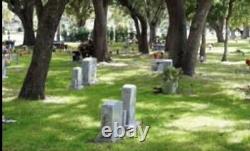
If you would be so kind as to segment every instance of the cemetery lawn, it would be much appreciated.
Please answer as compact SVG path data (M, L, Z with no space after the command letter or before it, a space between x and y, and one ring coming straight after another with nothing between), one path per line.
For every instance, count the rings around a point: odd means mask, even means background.
M152 94L153 87L160 85L160 77L150 72L150 60L148 56L114 56L114 63L109 66L98 66L98 84L79 91L74 91L69 88L70 84L72 68L79 65L76 63L71 63L71 55L58 52L53 55L46 85L47 100L43 101L27 101L17 100L16 97L20 89L30 61L30 56L22 56L19 64L12 63L7 69L8 78L3 81L3 112L6 117L18 121L12 124L3 125L3 150L8 151L31 151L35 150L66 151L91 151L98 150L125 151L129 150L134 151L198 151L202 150L219 151L250 151L250 102L245 100L246 96L250 94L249 89L247 92L247 85L250 85L250 70L245 64L245 59L250 57L250 48L248 42L230 43L229 62L221 63L220 60L223 49L222 45L218 45L211 51L208 50L208 59L207 63L198 65L196 76L192 78L188 77L182 77L180 84L179 94L175 95ZM144 125L148 125L151 127L147 138L145 142L139 142L138 138L130 139L126 139L114 144L95 144L94 141L100 130L100 109L105 99L121 99L121 89L124 84L134 84L138 87L136 110L136 118ZM240 49L246 53L245 56L233 52L237 49Z

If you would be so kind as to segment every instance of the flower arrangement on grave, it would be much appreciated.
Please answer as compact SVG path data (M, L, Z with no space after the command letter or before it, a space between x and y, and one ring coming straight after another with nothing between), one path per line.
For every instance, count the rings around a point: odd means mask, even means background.
M162 93L167 94L175 94L177 92L179 81L180 78L182 73L180 69L177 69L173 67L168 67L170 68L167 68L163 71L162 76L163 81L161 86L162 90Z
M179 79L180 79L182 74L182 70L174 68L175 67L169 67L165 69L161 75L162 83L161 81L161 86L159 87L155 87L154 89L154 93L173 94L177 93L177 91L179 83Z

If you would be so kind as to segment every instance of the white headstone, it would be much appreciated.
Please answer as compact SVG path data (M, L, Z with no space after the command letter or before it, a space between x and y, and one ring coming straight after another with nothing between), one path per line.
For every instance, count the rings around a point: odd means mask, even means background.
M85 85L91 85L96 83L96 79L97 65L97 59L95 58L93 58L89 57L91 58L86 58L82 60L82 84Z
M11 61L14 61L17 65L19 62L19 57L17 53L12 53L11 56Z
M119 140L119 138L114 131L115 124L118 124L115 126L122 126L122 117L123 111L122 113L123 105L121 101L111 100L110 100L106 102L102 105L101 120L101 129L103 129L103 127L108 126L112 129L112 135L109 137L104 137L102 134L102 133L97 137L96 141L99 142L114 142L118 140ZM119 130L118 133L119 135Z
M8 78L7 77L6 64L5 59L2 55L2 79Z
M72 87L73 89L77 89L78 90L83 88L82 83L82 68L80 67L75 67L73 68L72 77Z
M136 127L137 125L137 123L135 119L135 115L136 109L135 110L136 101L136 97L137 89L135 85L127 84L123 86L122 91L122 95L124 116L124 121L123 125L126 127Z
M154 71L162 73L163 72L165 68L172 67L173 65L173 60L171 59L155 59L154 61L153 59L152 66L152 71Z

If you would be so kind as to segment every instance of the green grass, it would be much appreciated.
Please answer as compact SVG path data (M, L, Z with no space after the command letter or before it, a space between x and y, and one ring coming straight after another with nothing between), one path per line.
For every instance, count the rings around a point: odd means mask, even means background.
M175 95L156 95L152 93L152 88L160 84L160 77L150 72L150 59L146 56L136 56L132 57L124 56L114 56L114 63L123 63L124 66L102 66L98 67L98 84L79 91L74 91L69 88L70 84L72 67L79 65L72 62L69 55L61 53L54 54L51 64L46 85L47 100L43 101L22 101L16 99L29 64L30 60L30 56L21 57L20 64L11 64L8 68L8 79L5 79L3 85L3 109L5 117L17 120L17 122L12 124L4 125L3 132L3 150L8 151L26 151L39 150L64 151L101 150L124 151L128 150L141 151L161 151L165 150L174 151L250 151L250 104L245 101L245 93L239 89L250 84L250 74L249 70L244 63L245 58L250 58L250 48L244 43L231 46L231 52L238 48L242 48L246 53L246 57L239 54L229 53L229 58L230 62L222 63L220 61L223 48L219 45L215 47L216 51L209 51L207 63L198 65L196 76L192 78L188 77L181 78L179 94ZM121 87L128 83L135 84L138 88L136 111L137 109L136 118L144 124L151 127L146 141L141 143L138 138L130 139L126 139L114 144L95 144L94 141L100 130L100 110L101 106L106 99L121 99Z

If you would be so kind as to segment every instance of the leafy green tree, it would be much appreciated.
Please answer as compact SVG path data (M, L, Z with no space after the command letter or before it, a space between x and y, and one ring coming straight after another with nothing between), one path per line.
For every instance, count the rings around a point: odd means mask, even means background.
M166 8L166 4L165 6L164 0L157 0L151 1L153 0L147 0L146 2L145 0L145 5L144 7L148 22L150 31L150 45L156 41L156 30L157 28L160 24L163 18L166 18L166 12L167 14Z
M233 12L233 8L236 1L237 0L229 0L228 5L226 20L225 31L226 29L225 34L224 49L223 58L222 56L222 61L227 61L228 45L228 40L229 30L230 20L232 16Z
M145 1L137 0L118 0L120 4L126 8L134 22L136 30L136 35L138 42L138 47L140 52L144 54L150 53L149 52L148 36L147 31L148 33L148 23L145 10L144 8L145 4L146 6Z
M209 27L210 27L215 30L215 31L217 38L217 42L224 42L224 37L223 33L225 22L226 14L228 6L227 8L227 6L228 0L223 0L219 1L214 1L214 2L209 13L207 20Z
M2 0L8 4L9 11L10 10L19 17L22 23L22 25L24 29L24 36L23 45L34 45L35 41L35 36L33 26L33 21L34 3L36 1L32 0Z
M98 61L104 61L108 60L108 56L107 37L107 21L108 5L112 2L109 0L92 0L94 8L95 15L94 28L93 34L94 46L94 54Z
M211 7L213 0L196 0L195 7L191 23L190 31L187 39L187 34L186 26L187 18L188 14L186 13L185 2L184 0L164 0L166 1L169 14L169 22L170 24L168 29L168 33L166 41L166 48L170 53L170 57L173 59L175 67L181 67L185 75L193 76L195 72L195 69L198 51L202 34L206 21L207 16Z
M195 13L192 19L190 30L186 44L185 49L182 60L182 67L184 74L191 76L192 76L195 74L195 70L197 58L198 50L199 50L200 42L204 28L206 23L206 19L213 2L213 0L197 0L197 6L195 12Z
M129 17L129 12L121 6L114 2L110 9L112 13L109 17L108 20L112 27L111 28L110 34L112 33L112 40L117 42L118 41L120 36L122 35L124 42L125 38L129 35L125 35L128 31L129 28L130 30L132 26L131 24L131 20L132 22L130 15ZM130 31L133 32L133 30Z
M166 51L168 51L170 56L173 60L173 62L174 66L178 68L182 66L182 58L185 51L185 47L187 39L187 30L186 28L187 26L185 5L184 0L177 0L179 1L173 0L166 0L167 8L169 16L169 23L167 35L166 40Z
M76 22L78 27L83 27L85 25L86 21L90 16L93 11L94 11L93 8L92 3L91 5L91 0L70 0L70 1L67 5L65 10L67 15L71 16Z
M250 1L248 0L237 0L235 3L233 10L233 12L230 24L232 29L238 29L242 35L243 40L244 39L250 36L249 34L250 30L250 11L249 7L250 5ZM243 28L243 30L240 30L241 25Z
M38 27L37 31L37 35L33 51L32 56L31 62L29 67L19 95L20 99L30 100L34 100L45 99L45 85L52 55L52 50L53 42L56 30L60 20L65 8L65 6L68 2L68 0L48 0L46 2L39 0L35 0L35 5L37 9Z
M14 15L10 10L5 7L4 6L3 4L2 9L2 19L4 23L8 23L6 24L8 25L4 24L2 26L2 31L4 34L5 30L9 30L9 26L9 25L12 20L13 20L14 16ZM7 26L8 26L7 28L6 26Z

